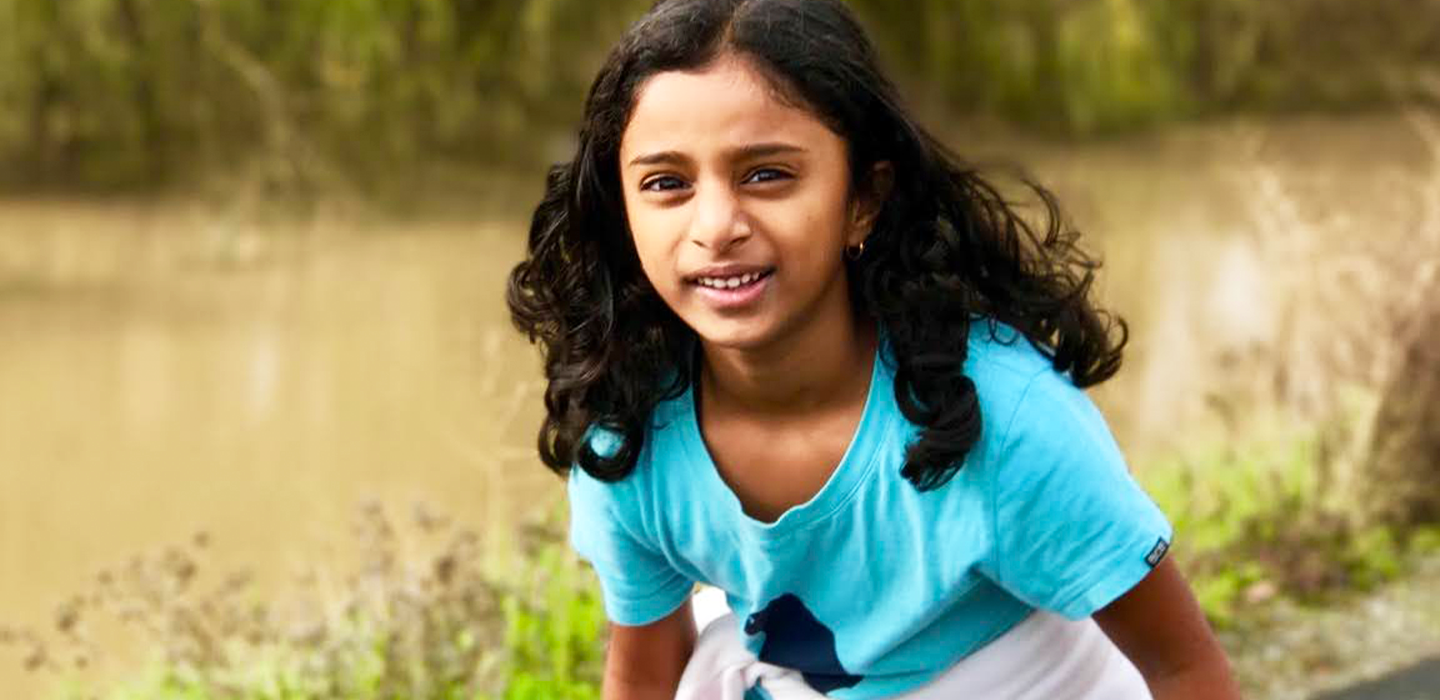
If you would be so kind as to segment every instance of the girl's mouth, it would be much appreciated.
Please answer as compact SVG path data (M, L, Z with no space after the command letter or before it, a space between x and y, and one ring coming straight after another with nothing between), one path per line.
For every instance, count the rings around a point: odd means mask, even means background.
M697 277L693 283L708 288L722 290L733 290L753 284L773 273L773 268L760 271L725 277Z
M699 277L692 281L700 297L709 303L712 307L723 310L735 310L754 304L769 286L769 282L774 272L774 268L727 277Z

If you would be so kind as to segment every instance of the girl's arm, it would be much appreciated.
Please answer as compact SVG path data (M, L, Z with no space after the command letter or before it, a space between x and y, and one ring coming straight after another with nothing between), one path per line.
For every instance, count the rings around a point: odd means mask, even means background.
M1142 673L1155 700L1238 700L1241 696L1231 675L1228 663L1186 581L1171 561L1166 558L1134 588L1093 615L1100 627Z
M658 621L642 626L612 625L603 684L603 700L672 700L694 647L697 635L691 603L687 600L679 609Z

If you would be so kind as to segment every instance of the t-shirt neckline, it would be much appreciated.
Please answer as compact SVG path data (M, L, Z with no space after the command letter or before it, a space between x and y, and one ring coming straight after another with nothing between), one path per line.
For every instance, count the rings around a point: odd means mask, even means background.
M680 418L684 446L694 464L698 465L704 497L720 502L731 517L746 532L760 539L773 539L818 522L833 514L849 501L858 487L873 470L892 412L883 411L880 404L891 385L883 357L885 338L881 335L872 360L870 382L860 420L842 457L822 487L807 501L788 509L771 523L756 519L745 512L739 498L719 474L718 467L704 441L695 406L694 383L688 385L679 401L683 414Z

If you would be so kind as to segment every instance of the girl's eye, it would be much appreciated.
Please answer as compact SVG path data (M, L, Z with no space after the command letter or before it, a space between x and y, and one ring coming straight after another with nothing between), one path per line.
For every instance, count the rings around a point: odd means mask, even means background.
M772 168L761 168L751 173L744 181L759 183L770 182L784 179L788 179L792 176L784 171Z
M641 184L641 189L649 191L667 191L682 188L685 183L681 180L673 176L659 176L646 181Z

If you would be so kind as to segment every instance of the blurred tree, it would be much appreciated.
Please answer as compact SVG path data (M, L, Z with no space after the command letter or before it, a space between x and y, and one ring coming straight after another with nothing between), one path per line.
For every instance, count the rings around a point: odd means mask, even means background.
M1414 319L1409 341L1403 349L1398 369L1385 391L1372 433L1373 441L1365 484L1372 513L1380 522L1400 526L1440 523L1440 350L1432 331L1440 326L1440 283L1432 283L1427 306L1420 317Z
M1430 160L1429 176L1418 178L1415 187L1420 198L1420 219L1404 238L1404 250L1386 278L1389 301L1376 316L1383 318L1390 314L1392 333L1388 340L1397 349L1370 432L1371 440L1367 466L1362 475L1362 500L1374 522L1405 528L1414 525L1440 525L1440 348L1433 330L1440 327L1440 111L1411 105L1402 111ZM1440 78L1419 87L1440 104Z

